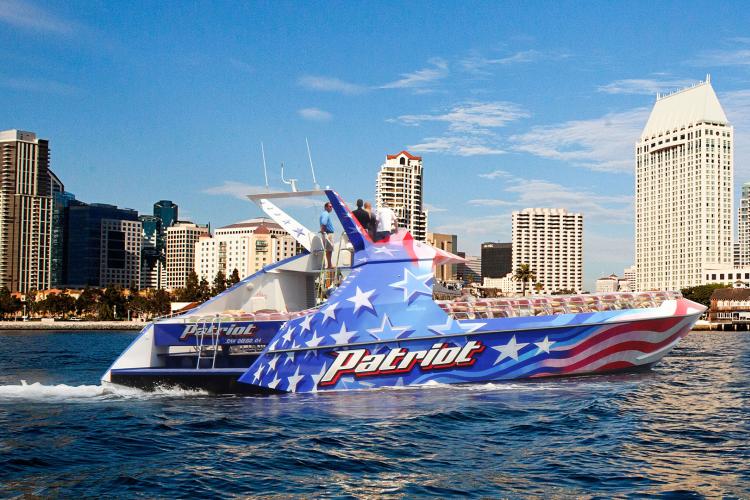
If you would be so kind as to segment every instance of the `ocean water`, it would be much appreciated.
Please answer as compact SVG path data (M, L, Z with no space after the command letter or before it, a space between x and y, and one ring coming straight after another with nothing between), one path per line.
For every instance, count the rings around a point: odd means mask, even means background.
M422 496L523 497L662 497L667 498L750 497L750 333L693 332L662 363L647 373L463 386L441 386L357 393L260 397L217 397L175 390L153 393L100 387L99 377L135 334L127 332L0 332L0 497L143 497L147 498L260 496L273 497L413 498Z

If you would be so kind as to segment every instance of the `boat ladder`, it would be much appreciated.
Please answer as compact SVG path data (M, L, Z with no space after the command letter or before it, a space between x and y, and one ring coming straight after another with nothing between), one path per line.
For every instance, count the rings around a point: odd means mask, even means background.
M211 368L215 368L216 358L218 348L221 324L221 319L217 313L215 316L207 318L204 317L201 326L198 330L197 335L197 352L196 369L200 369L202 359L211 359ZM206 344L205 338L208 334L210 337L210 344ZM204 350L209 347L213 347L213 352Z
M338 286L340 283L340 275L339 268L341 264L341 253L345 238L348 242L348 235L344 231L338 241L338 247L336 256L332 261L336 263L333 268L326 268L326 254L325 250L322 253L322 259L320 271L317 280L316 300L320 303L326 302L328 298L325 294L331 286ZM325 234L322 234L323 238L325 238ZM335 247L335 239L333 244ZM325 240L323 244L325 248Z

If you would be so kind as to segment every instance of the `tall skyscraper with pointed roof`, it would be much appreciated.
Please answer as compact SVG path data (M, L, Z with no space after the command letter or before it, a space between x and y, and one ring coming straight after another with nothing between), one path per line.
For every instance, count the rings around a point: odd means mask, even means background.
M732 240L733 228L733 130L707 76L706 80L688 88L666 95L659 95L635 149L636 167L635 203L636 213L636 285L639 290L675 289L702 284L703 268L710 267L732 266L733 256Z

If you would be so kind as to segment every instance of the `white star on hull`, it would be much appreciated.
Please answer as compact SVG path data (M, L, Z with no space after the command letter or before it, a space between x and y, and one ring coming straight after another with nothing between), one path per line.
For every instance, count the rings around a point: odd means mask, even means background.
M540 354L541 352L550 353L550 347L556 342L554 341L549 341L548 336L545 336L544 340L542 342L538 342L534 343L538 348L536 354Z
M498 357L493 364L493 366L496 365L505 358L509 357L517 361L519 351L529 344L527 343L517 343L515 335L513 335L510 341L506 345L500 346L492 346L490 347L500 353Z

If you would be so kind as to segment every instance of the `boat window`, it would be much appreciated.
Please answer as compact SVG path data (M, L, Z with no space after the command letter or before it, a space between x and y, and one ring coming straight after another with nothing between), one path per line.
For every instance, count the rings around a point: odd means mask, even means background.
M542 297L531 299L509 298L490 298L480 299L473 302L458 299L451 301L435 301L444 311L455 319L476 319L522 317L533 316L545 316L570 313L591 313L614 310L628 309L651 308L659 307L665 300L675 300L683 296L678 292L642 292L640 293L617 293L602 295L586 295Z

